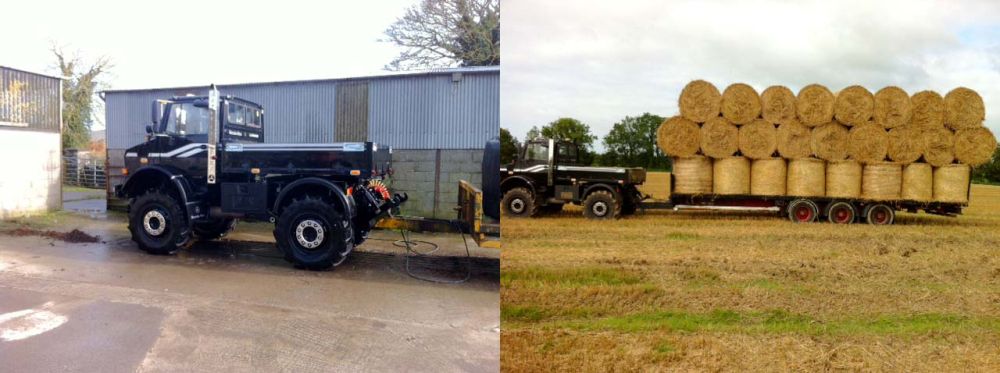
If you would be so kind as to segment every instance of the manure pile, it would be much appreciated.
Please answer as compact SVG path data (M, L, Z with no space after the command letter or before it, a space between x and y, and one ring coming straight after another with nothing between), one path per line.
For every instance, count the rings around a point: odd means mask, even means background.
M664 153L675 158L675 181L685 187L677 193L708 194L746 194L883 199L908 199L921 201L964 202L971 168L989 162L997 146L996 137L983 125L985 110L981 96L971 89L959 87L942 96L934 91L923 91L910 95L899 87L885 87L873 93L865 87L854 85L835 92L819 84L806 85L796 94L785 86L771 86L760 93L745 83L732 84L721 91L709 81L695 80L684 87L679 98L680 115L667 119L658 130L658 145Z

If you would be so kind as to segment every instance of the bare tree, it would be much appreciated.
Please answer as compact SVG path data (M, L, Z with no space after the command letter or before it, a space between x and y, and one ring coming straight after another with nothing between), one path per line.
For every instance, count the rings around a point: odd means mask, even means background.
M78 54L67 55L61 47L53 46L51 50L57 60L59 71L64 78L63 87L63 147L68 148L87 148L90 138L90 129L93 122L92 116L96 104L100 104L99 100L94 100L96 91L101 84L99 80L112 66L109 58L103 56L99 58L89 67L81 68L82 61Z
M405 50L384 68L388 70L400 70L460 66L476 66L499 65L500 27L499 0L422 0L420 5L411 7L384 32L388 38L380 41L393 42Z

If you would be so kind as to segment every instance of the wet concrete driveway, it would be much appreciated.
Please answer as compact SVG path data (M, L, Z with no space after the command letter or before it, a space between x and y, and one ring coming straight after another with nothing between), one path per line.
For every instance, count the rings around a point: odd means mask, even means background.
M453 285L424 282L406 275L402 253L391 242L396 236L388 232L375 233L375 240L366 243L343 265L327 273L294 270L280 256L259 226L234 235L236 241L200 243L176 256L151 256L138 251L128 238L122 215L111 213L97 220L80 213L62 213L34 221L20 222L62 231L78 228L103 239L97 244L68 243L41 237L0 236L0 371L146 372L151 371L497 371L499 366L499 270L498 253L477 250L470 281ZM446 278L461 278L464 260L431 257L412 262L425 275ZM454 235L415 237L443 244L441 254L461 252Z

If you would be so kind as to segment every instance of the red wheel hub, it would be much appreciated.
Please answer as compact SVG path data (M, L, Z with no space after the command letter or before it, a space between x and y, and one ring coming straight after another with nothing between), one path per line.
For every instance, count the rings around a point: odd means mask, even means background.
M813 217L813 211L807 206L803 205L797 207L795 211L795 215L798 220L803 222L807 221L811 221Z
M881 224L884 224L888 219L888 214L884 211L880 209L874 212L874 220Z
M843 206L839 206L834 208L832 214L834 218L835 222L843 224L848 222L852 219L852 215L848 208Z

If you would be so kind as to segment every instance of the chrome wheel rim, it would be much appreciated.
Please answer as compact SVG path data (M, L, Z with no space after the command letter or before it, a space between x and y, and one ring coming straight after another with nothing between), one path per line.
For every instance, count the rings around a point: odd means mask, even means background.
M297 226L295 234L297 242L303 247L309 249L313 249L321 245L325 236L325 232L321 224L315 220L309 219L301 221Z
M167 226L165 217L159 210L150 210L143 216L143 226L146 233L152 236L159 236L163 234Z
M593 213L597 216L604 216L606 215L608 210L608 206L605 202L601 201L595 203L592 207L592 209Z

